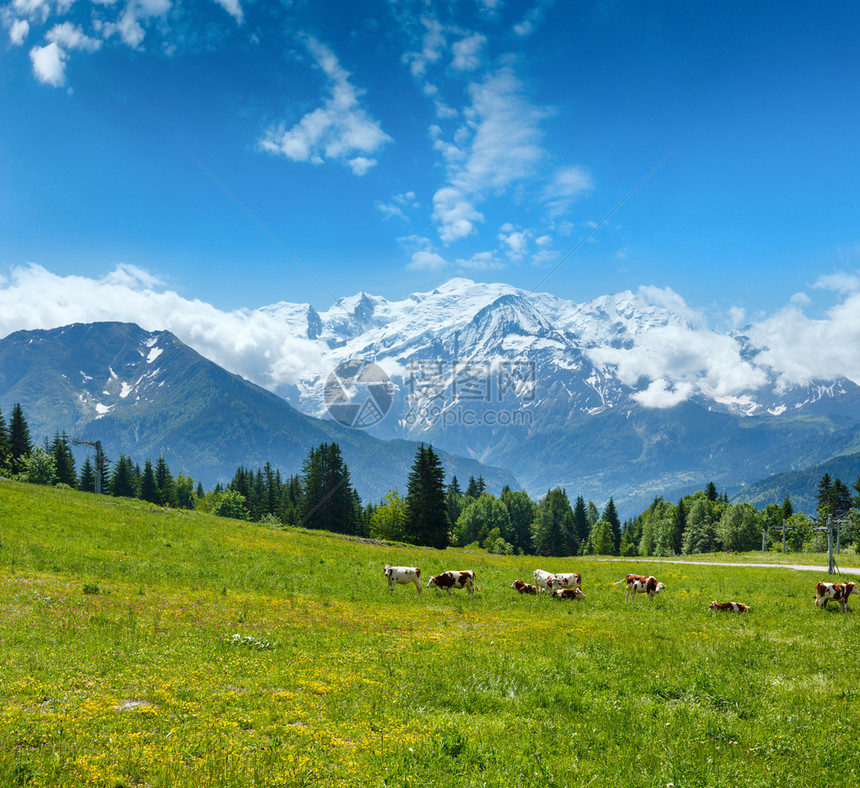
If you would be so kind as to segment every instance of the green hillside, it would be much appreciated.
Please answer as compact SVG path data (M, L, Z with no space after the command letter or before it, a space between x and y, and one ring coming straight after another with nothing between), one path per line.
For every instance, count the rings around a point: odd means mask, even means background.
M733 502L747 501L760 508L770 503L784 500L786 495L790 496L794 509L812 515L816 512L817 504L817 490L818 484L824 474L828 473L832 479L840 479L850 488L860 475L860 452L832 458L826 462L799 470L774 475L744 487L732 497Z
M319 533L273 529L144 503L0 481L0 785L118 786L623 786L857 785L859 769L852 744L860 708L857 615L817 610L812 603L814 583L827 575L786 570L575 559L539 559L366 543ZM390 594L381 569L387 563L421 566L423 578L445 569L475 569L480 590L473 598L399 587ZM585 602L520 596L508 586L537 568L582 572ZM625 603L623 586L612 585L629 571L654 572L668 587L658 598ZM708 613L713 599L745 601L754 611L747 616Z

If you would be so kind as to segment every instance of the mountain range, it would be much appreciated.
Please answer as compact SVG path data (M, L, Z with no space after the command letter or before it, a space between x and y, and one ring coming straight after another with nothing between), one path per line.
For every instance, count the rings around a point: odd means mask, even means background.
M427 440L442 448L509 468L536 498L555 485L602 503L612 495L620 509L640 510L658 494L672 499L712 482L742 500L744 486L770 475L827 462L830 458L860 453L860 388L845 377L789 385L761 360L765 354L741 329L725 335L697 330L692 316L628 291L579 304L545 293L530 293L505 284L486 284L456 278L434 290L397 301L361 292L320 313L308 304L276 303L261 310L283 321L292 335L318 342L325 371L374 363L391 379L394 394L388 415L368 428L373 435ZM327 372L310 371L299 380L279 385L275 391L305 413L323 416L327 409ZM730 360L720 362L736 380L729 387L709 370L692 379L679 370L694 351L688 345L703 337ZM656 381L644 373L658 349L668 361Z
M334 440L341 444L362 497L375 500L394 486L403 489L418 441L434 444L451 476L484 475L491 490L522 485L535 499L558 485L601 506L612 496L620 513L634 515L659 495L672 501L713 481L734 500L755 499L780 487L752 487L770 476L837 464L851 483L860 471L860 387L844 377L791 384L765 363L767 353L742 329L721 335L696 328L696 316L670 300L625 292L578 304L546 293L532 293L506 285L454 279L435 289L397 302L364 292L342 299L324 312L308 304L279 302L256 311L315 352L317 360L300 375L261 387L216 366L167 331L146 332L131 324L83 324L45 331L17 332L0 341L0 405L7 414L13 402L22 402L36 436L64 430L72 437L102 439L112 456L153 457L163 453L172 467L208 484L229 479L236 466L271 462L288 473L296 472L311 446Z
M72 439L101 442L108 458L115 461L122 452L138 463L163 455L174 473L182 472L209 487L230 481L238 465L257 469L269 461L285 475L299 473L309 450L324 442L338 442L355 486L364 501L377 501L392 488L403 488L419 444L406 440L381 441L365 432L302 414L276 395L215 365L166 331L148 332L131 323L95 323L66 326L58 329L14 332L0 341L0 408L8 419L13 404L20 401L34 442L63 431ZM498 493L504 484L520 489L512 473L439 450L446 472L461 479L483 475L489 490Z

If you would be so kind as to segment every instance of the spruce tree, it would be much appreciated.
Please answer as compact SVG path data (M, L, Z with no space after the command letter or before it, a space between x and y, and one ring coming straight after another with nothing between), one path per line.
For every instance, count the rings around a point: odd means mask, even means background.
M113 469L108 487L111 495L118 497L138 497L138 490L135 485L134 468L133 464L127 456L121 454L119 459Z
M17 402L13 407L10 422L9 432L10 454L10 468L13 473L21 473L24 469L24 461L32 451L32 446L28 424L24 416L22 406Z
M158 493L158 503L163 506L172 504L174 497L174 481L168 465L164 457L160 454L155 466L155 476L156 486Z
M86 457L80 473L79 484L79 489L84 492L95 492L95 482L96 476L93 464L89 457Z
M575 552L580 553L587 543L589 535L589 528L588 513L583 496L579 495L576 500L573 512L573 532Z
M58 484L65 484L71 487L77 486L77 475L75 467L75 463L67 433L63 432L62 434L56 433L49 447L49 454L53 457L56 475Z
M406 514L405 530L409 541L415 544L443 549L448 546L450 528L445 497L444 470L438 457L431 446L425 447L422 442L418 450L407 481Z
M5 420L0 411L0 473L8 466L11 459L11 448L9 435Z
M621 533L621 523L614 503L614 499L611 496L602 514L602 519L609 523L611 527L613 546L612 554L617 554L620 545Z
M303 465L301 511L301 524L306 527L341 533L355 534L359 528L360 502L352 486L348 467L343 461L339 445L323 443L316 449L311 450Z
M712 502L716 502L718 499L718 493L715 484L711 481L706 485L705 492L707 499Z
M147 459L145 462L141 478L140 498L154 504L159 504L159 495L153 467L151 460Z

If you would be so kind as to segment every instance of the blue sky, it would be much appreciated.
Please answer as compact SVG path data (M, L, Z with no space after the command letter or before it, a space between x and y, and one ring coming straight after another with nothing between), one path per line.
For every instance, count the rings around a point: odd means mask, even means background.
M310 302L319 308L360 289L398 299L457 276L547 290L574 301L643 286L670 288L718 324L766 317L792 305L821 316L860 289L860 227L858 219L860 108L859 6L853 3L537 2L282 2L143 0L13 0L0 6L0 287L9 288L24 267L36 265L15 296L41 289L34 272L104 283L119 271L134 271L135 287L159 288L222 310L251 309L280 300ZM662 160L666 160L603 224L595 228Z

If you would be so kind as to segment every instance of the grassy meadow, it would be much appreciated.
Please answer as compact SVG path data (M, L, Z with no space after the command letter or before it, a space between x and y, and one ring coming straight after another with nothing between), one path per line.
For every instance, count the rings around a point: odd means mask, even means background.
M326 535L247 524L189 512L163 510L144 503L0 481L0 786L432 786L642 786L860 786L857 745L860 722L860 614L815 609L813 585L827 574L775 569L493 556L482 553L377 545ZM382 570L385 563L419 565L425 578L446 569L475 569L480 590L473 598L400 586L390 594ZM582 572L585 602L519 596L508 586L517 577L529 581L533 568ZM612 586L629 571L653 573L668 586L658 598L625 603L623 585ZM752 606L751 615L713 614L706 609L713 599L742 601Z

